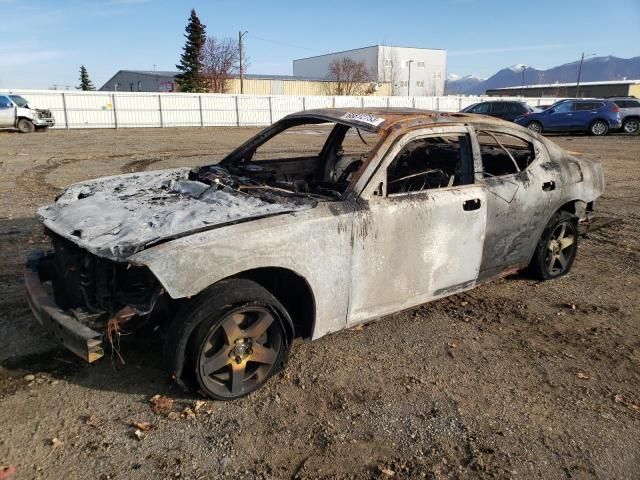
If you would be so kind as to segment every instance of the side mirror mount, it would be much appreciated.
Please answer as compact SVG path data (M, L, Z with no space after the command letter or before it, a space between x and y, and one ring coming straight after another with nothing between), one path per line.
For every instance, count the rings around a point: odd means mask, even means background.
M373 193L376 196L383 196L384 191L383 186L383 182L380 182Z

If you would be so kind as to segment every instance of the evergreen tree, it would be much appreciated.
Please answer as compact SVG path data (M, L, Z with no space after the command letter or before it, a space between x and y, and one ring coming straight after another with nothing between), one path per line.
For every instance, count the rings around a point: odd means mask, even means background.
M91 91L95 90L95 88L89 77L88 72L85 66L81 64L80 71L80 85L76 89L86 91Z
M186 32L185 37L187 40L183 49L179 65L175 65L181 72L176 78L176 82L182 92L200 92L205 90L205 83L201 76L203 66L202 61L203 50L206 38L205 29L206 25L202 24L194 9L192 9L189 21L185 29Z

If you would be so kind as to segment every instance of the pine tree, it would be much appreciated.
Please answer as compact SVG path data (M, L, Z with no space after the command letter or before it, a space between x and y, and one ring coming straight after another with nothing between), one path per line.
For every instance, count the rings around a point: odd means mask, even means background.
M86 91L91 91L95 90L95 88L89 77L88 72L85 66L81 64L80 71L80 85L76 89Z
M200 92L205 90L205 83L201 77L202 67L202 58L203 50L206 38L205 25L201 23L194 9L192 9L189 21L185 29L186 32L185 37L187 40L183 49L179 65L175 65L181 72L176 78L176 82L182 92Z

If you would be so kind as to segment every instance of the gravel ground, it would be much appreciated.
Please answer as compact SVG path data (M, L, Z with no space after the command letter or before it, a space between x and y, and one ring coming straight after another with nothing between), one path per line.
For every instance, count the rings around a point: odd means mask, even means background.
M0 467L13 464L17 471L13 478L87 478L110 479L149 478L465 478L637 478L640 467L640 201L640 137L553 137L564 148L603 161L607 189L598 205L599 213L616 219L615 223L583 238L573 272L560 280L542 283L517 275L310 343L295 343L288 367L254 395L231 403L204 401L176 390L161 369L158 339L151 335L125 339L121 348L126 364L107 358L88 366L47 339L32 317L23 294L22 265L27 251L47 245L33 216L36 207L51 202L60 188L72 182L125 172L213 162L257 130L213 128L207 129L76 130L22 135L0 132ZM286 137L284 148L295 149L298 136Z

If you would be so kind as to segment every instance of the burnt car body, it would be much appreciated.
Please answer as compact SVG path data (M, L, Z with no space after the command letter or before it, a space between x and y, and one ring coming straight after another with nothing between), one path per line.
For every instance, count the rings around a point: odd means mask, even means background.
M165 355L171 373L182 385L199 385L204 392L216 398L235 398L256 389L283 364L293 337L311 339L473 287L486 281L535 264L544 279L567 273L577 247L576 222L588 218L604 184L600 163L570 155L547 139L518 125L484 116L403 109L321 109L288 115L236 149L216 165L119 175L70 186L50 205L37 212L53 242L53 252L32 254L25 273L28 295L34 314L66 346L90 362L103 355L102 341L140 321L168 321ZM319 154L260 160L254 158L263 144L295 127L320 128L329 125L327 137ZM367 143L363 134L376 137L363 155L345 152L346 137Z

